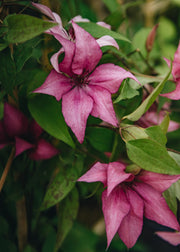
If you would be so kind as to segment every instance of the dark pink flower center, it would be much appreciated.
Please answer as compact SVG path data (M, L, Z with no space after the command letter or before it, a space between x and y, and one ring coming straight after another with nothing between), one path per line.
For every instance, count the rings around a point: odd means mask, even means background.
M80 87L84 86L88 84L88 77L86 76L81 75L79 76L74 76L73 79L73 83L76 85L74 86L79 86Z

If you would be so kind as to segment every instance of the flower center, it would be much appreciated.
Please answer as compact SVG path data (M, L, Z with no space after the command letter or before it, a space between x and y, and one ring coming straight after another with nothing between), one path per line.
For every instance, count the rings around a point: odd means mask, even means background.
M87 76L83 76L81 75L79 76L75 76L73 77L73 81L76 87L77 86L82 87L88 84L88 80Z

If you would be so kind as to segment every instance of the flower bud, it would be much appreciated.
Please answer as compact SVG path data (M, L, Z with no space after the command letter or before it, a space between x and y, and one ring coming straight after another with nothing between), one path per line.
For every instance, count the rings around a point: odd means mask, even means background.
M156 31L159 25L160 24L156 24L152 29L149 34L146 40L146 49L148 53L152 50L154 42L155 37L156 35Z

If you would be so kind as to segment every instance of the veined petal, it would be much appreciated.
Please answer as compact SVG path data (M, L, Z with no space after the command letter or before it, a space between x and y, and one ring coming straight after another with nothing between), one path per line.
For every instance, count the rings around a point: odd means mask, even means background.
M78 181L83 182L83 181L86 182L95 182L99 181L103 183L105 187L107 183L106 180L107 182L107 172L108 164L104 163L103 163L98 162L90 168L85 174L78 179Z
M63 61L59 64L59 69L60 71L69 75L72 76L72 71L71 67L75 51L75 45L73 41L68 40L57 34L54 34L54 37L60 42L63 47L65 54ZM55 64L56 70L58 67L57 68L58 63L58 55L60 52L60 51L54 56L53 61L53 67ZM56 59L56 63L55 61Z
M79 142L82 143L84 139L85 132L87 119L89 115L91 112L93 105L93 99L85 93L82 89L83 88L76 87L70 91L64 95L63 94L62 101L62 112L64 116L64 118L67 124L72 130L76 136Z
M127 247L130 248L134 246L138 238L142 231L143 223L143 215L144 205L143 201L139 196L137 193L130 189L131 190L126 190L126 194L128 201L130 205L130 210L128 214L124 217L119 228L118 233L120 237Z
M91 115L95 116L93 117L98 117L102 120L113 125L113 126L117 126L118 124L118 123L113 106L110 92L106 89L98 86L88 85L85 89L86 91L92 98L94 100L93 109L91 112Z
M161 96L163 96L173 100L179 100L180 98L180 80L177 82L176 89L169 93L161 94Z
M92 85L97 85L101 87L105 88L111 93L116 93L118 90L120 86L122 81L127 78L129 78L133 79L139 83L139 82L134 75L122 68L116 65L109 63L105 64L103 64L97 67L89 77L88 80L90 81L89 84Z
M35 93L41 93L51 95L55 97L58 102L62 97L62 95L69 91L72 88L71 83L71 79L67 77L60 73L58 73L54 70L52 70L48 76L45 81L40 87L33 91Z
M122 188L118 187L117 189L113 190L113 192L109 195L111 196L107 196L107 190L105 190L102 194L102 208L104 216L106 228L107 240L107 246L108 248L114 236L118 230L124 217L127 215L130 209L130 206L128 202L125 194Z
M123 163L117 162L113 162L109 163L107 171L107 196L109 196L113 189L118 185L124 181L131 178L132 180L134 177L134 175L130 173L127 173L124 171L126 167Z
M112 46L118 49L119 51L119 46L115 40L115 39L108 35L104 35L106 36L103 36L96 40L100 47L107 46Z
M159 231L155 233L157 234L157 235L166 241L175 246L179 245L180 243L180 232L167 232Z
M15 147L16 151L15 153L15 157L19 155L23 152L27 150L35 147L36 146L30 143L25 140L18 137L16 137L15 140Z
M84 73L90 73L95 67L98 63L102 56L102 52L98 44L95 39L89 33L75 23L73 21L72 24L75 34L75 53L72 65L72 70L75 74L80 75Z
M144 200L144 216L149 219L155 221L160 224L174 229L178 231L179 225L175 215L173 213L169 208L165 200L159 192L157 191L152 187L146 184L142 183L138 183L133 186L133 188Z
M140 180L145 183L151 186L159 192L161 193L168 189L170 186L178 180L180 179L180 175L170 175L162 174L146 171L144 170L143 172L142 170L138 176L138 180Z
M22 136L26 134L27 134L28 126L28 120L26 116L19 110L11 105L7 103L5 103L4 106L4 116L3 121L5 130L7 134L10 138L14 138L16 136Z
M28 154L31 159L34 160L40 160L49 159L58 154L59 152L59 150L58 150L51 144L45 140L44 139L40 139L36 144L35 148L32 150L30 150Z

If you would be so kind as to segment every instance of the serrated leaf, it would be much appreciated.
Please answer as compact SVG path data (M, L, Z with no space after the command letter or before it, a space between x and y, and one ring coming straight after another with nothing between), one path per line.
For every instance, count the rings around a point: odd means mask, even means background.
M98 38L102 37L103 36L108 35L114 38L114 39L126 41L125 42L131 43L129 39L119 33L112 31L106 28L91 22L79 22L78 25L84 29L92 35L93 37Z
M56 243L55 248L55 252L59 249L61 245L68 233L71 229L74 221L76 218L78 212L79 204L79 197L78 192L76 188L75 187L59 205L58 208L58 226Z
M142 168L149 171L154 172L165 174L172 174L170 175L180 174L180 167L175 161L168 153L165 147L153 140L149 139L136 139L138 140L133 140L126 142L127 152L129 159Z
M61 105L60 103L56 101L54 97L42 94L34 95L29 98L28 106L31 113L33 117L41 127L51 135L56 138L63 141L64 142L74 148L75 146L73 141L70 135L66 124L63 117L61 110Z
M163 88L165 83L168 79L172 69L172 63L170 69L163 81L161 81L153 91L142 103L135 111L130 114L123 117L123 119L127 119L133 121L137 121L150 107L153 104L157 97L160 93Z
M51 22L50 22L31 16L23 14L12 14L14 15L9 15L4 19L4 23L7 27L7 32L4 38L8 43L19 43L24 42L38 35L52 27L58 24Z

